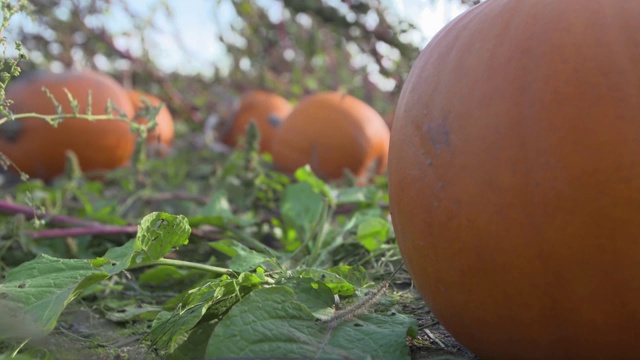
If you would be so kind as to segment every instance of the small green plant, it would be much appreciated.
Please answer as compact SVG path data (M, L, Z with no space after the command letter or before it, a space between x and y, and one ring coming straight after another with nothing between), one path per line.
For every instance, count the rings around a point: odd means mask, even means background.
M9 103L5 98L5 89L11 79L17 77L20 73L20 69L18 65L21 60L27 59L27 55L23 50L21 42L17 41L15 47L17 54L17 58L9 58L7 55L7 40L5 36L0 36L0 43L2 47L2 55L0 59L0 114L6 117L9 116L8 107ZM0 3L2 14L2 22L0 25L0 33L4 32L12 17L21 12L27 12L30 8L29 4L27 0L20 0L14 3L8 0L2 0Z

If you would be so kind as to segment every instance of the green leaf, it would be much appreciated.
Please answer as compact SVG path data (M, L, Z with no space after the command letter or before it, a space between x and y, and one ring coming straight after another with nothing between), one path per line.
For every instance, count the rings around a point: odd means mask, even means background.
M44 255L39 255L36 259L22 264L8 272L4 283L0 285L0 297L6 305L19 312L24 321L47 333L53 329L61 313L67 304L75 298L78 294L91 285L101 281L110 275L102 269L94 267L90 260L59 259ZM0 338L6 338L14 335L12 329L7 332L0 330ZM5 323L1 319L0 323Z
M161 311L153 321L152 328L149 334L152 341L152 345L161 350L173 350L178 344L179 337L183 335L194 327L202 317L206 309L206 304L204 303L185 309L177 308L173 311Z
M166 360L200 359L204 358L208 341L217 324L213 323L204 323L198 325L189 335L187 339L182 343L171 353L166 358Z
M322 213L324 207L324 203L321 195L314 191L312 187L307 183L298 183L287 186L283 193L283 197L280 205L280 209L284 222L288 225L295 228L303 230L306 235L310 234L312 228L316 227Z
M178 304L173 312L161 312L154 321L150 335L155 347L162 349L174 350L184 334L192 329L205 317L214 319L223 315L244 296L262 284L261 280L255 275L248 273L242 273L238 279L231 279L227 276L223 276L188 292L184 299Z
M111 248L105 253L104 257L93 260L95 265L102 263L104 264L99 266L105 266L104 263L107 262L112 266L106 270L110 275L112 275L125 270L130 266L133 255L136 253L135 246L136 248L136 239L132 239L120 247Z
M351 296L355 294L355 289L353 285L338 275L328 271L313 269L298 269L290 271L289 276L292 277L298 276L311 278L317 281L321 281L325 284L332 290L333 294L344 296Z
M173 248L189 243L188 242L191 229L185 216L179 215L172 215L160 212L154 212L144 217L141 222L135 242L135 249L138 254L131 265L139 265L158 260L173 250Z
M327 271L335 274L357 288L361 288L366 286L366 285L370 284L366 271L362 266L349 266L343 265L328 269Z
M222 281L216 290L214 301L208 309L207 312L207 316L212 319L218 318L226 314L233 305L243 297L261 286L265 281L258 276L251 273L243 273L236 279L227 279L226 281Z
M204 207L202 209L199 215L189 218L189 224L193 227L205 224L215 226L222 226L228 221L234 221L234 216L229 203L226 191L220 190L213 194L208 204Z
M333 198L329 187L324 181L316 176L311 169L310 165L306 165L299 168L294 172L294 178L300 182L309 184L315 192L326 196L329 200L333 202Z
M417 325L415 320L401 315L364 315L341 323L330 325L321 323L305 305L296 300L296 293L286 286L275 286L254 291L234 306L218 325L209 339L205 357L209 358L236 357L257 357L342 358L410 359L409 352L405 339L409 330Z
M229 266L233 271L242 272L252 271L262 264L271 259L267 256L257 252L233 240L226 239L210 243L210 246L219 251L231 257L231 260Z
M367 199L366 195L367 189L360 187L350 187L348 188L337 189L336 198L336 205L353 204L357 204L365 202Z
M357 239L367 250L371 252L377 249L387 240L390 228L389 222L387 220L377 217L370 217L361 222L358 226L357 233Z
M324 319L330 317L334 312L332 308L335 303L334 294L328 286L322 282L306 277L295 277L291 278L286 278L277 284L282 285L295 290L296 300L304 305L318 318Z
M163 266L159 266L153 267L145 271L140 275L138 279L141 284L161 284L167 282L174 281L185 278L185 272L173 266Z
M395 313L383 313L381 314L365 314L340 324L336 327L328 344L350 352L352 357L354 356L359 357L359 354L366 354L373 359L411 359L409 349L405 342L408 335L414 333L418 327L417 321L411 317Z

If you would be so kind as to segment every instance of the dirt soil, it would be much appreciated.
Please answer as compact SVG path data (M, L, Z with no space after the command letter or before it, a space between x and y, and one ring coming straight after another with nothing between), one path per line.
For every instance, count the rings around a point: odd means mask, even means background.
M29 347L47 350L54 359L83 359L106 360L155 360L161 358L151 352L147 346L141 344L142 334L142 329L129 328L119 325L101 317L91 310L78 303L70 305L63 313L54 331L45 338L40 340L34 340L28 343Z
M412 293L413 298L411 302L403 306L403 313L410 314L417 319L419 328L417 339L410 343L411 353L411 359L416 360L481 360L476 356L457 342L437 320L433 315L426 304L418 294Z

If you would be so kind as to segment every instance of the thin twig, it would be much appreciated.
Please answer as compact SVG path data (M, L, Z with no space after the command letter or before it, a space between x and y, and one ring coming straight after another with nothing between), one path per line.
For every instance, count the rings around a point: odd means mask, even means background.
M440 341L440 340L436 338L432 332L427 329L425 329L425 331L429 338L436 342L440 347L445 348L447 347Z

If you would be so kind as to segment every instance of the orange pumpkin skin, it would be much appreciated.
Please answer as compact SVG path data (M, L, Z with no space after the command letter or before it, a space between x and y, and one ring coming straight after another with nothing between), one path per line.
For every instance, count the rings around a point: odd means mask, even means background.
M160 146L165 149L169 149L172 146L174 138L174 123L173 116L165 104L160 110L155 119L157 123L154 129L149 132L146 140L148 144ZM158 97L139 90L128 90L127 92L132 102L135 111L138 112L144 108L143 98L152 106L157 107L163 102ZM136 118L135 121L142 124L148 123L148 119L144 118ZM166 151L161 153L166 154Z
M108 170L127 164L134 150L135 142L135 134L131 132L129 123L121 120L103 120L91 121L75 118L65 118L56 128L40 118L29 118L18 119L19 132L10 138L0 136L0 151L10 159L23 171L32 177L50 180L64 171L66 159L65 152L69 149L76 154L82 171ZM10 107L11 111L16 114L33 112L45 115L56 114L55 106L41 88L46 87L60 104L65 114L73 113L65 92L65 88L78 100L80 113L86 113L89 89L92 97L92 114L104 116L108 99L130 119L134 114L133 107L124 89L113 79L107 75L89 70L57 73L40 71L24 75L9 84L6 91L6 97L14 102Z
M292 109L292 105L283 97L274 93L260 90L254 90L246 93L242 96L230 122L224 125L229 127L223 130L221 136L221 141L226 144L232 147L237 147L239 138L246 135L247 126L254 119L260 133L260 152L271 152L271 147L272 139L276 130L284 119L289 115Z
M573 0L487 0L453 20L427 45L413 66L401 94L391 136L389 174L390 208L396 236L407 268L424 299L453 336L483 359L640 359L640 344L637 333L640 322L640 89L640 20L640 2L619 0L595 1Z
M389 130L384 120L374 109L364 102L352 96L338 92L321 92L307 97L298 104L274 136L272 147L275 168L290 173L308 163L317 175L325 179L338 179L342 177L346 168L358 177L362 177L372 165L376 165L376 171L379 175L386 170L389 142Z

